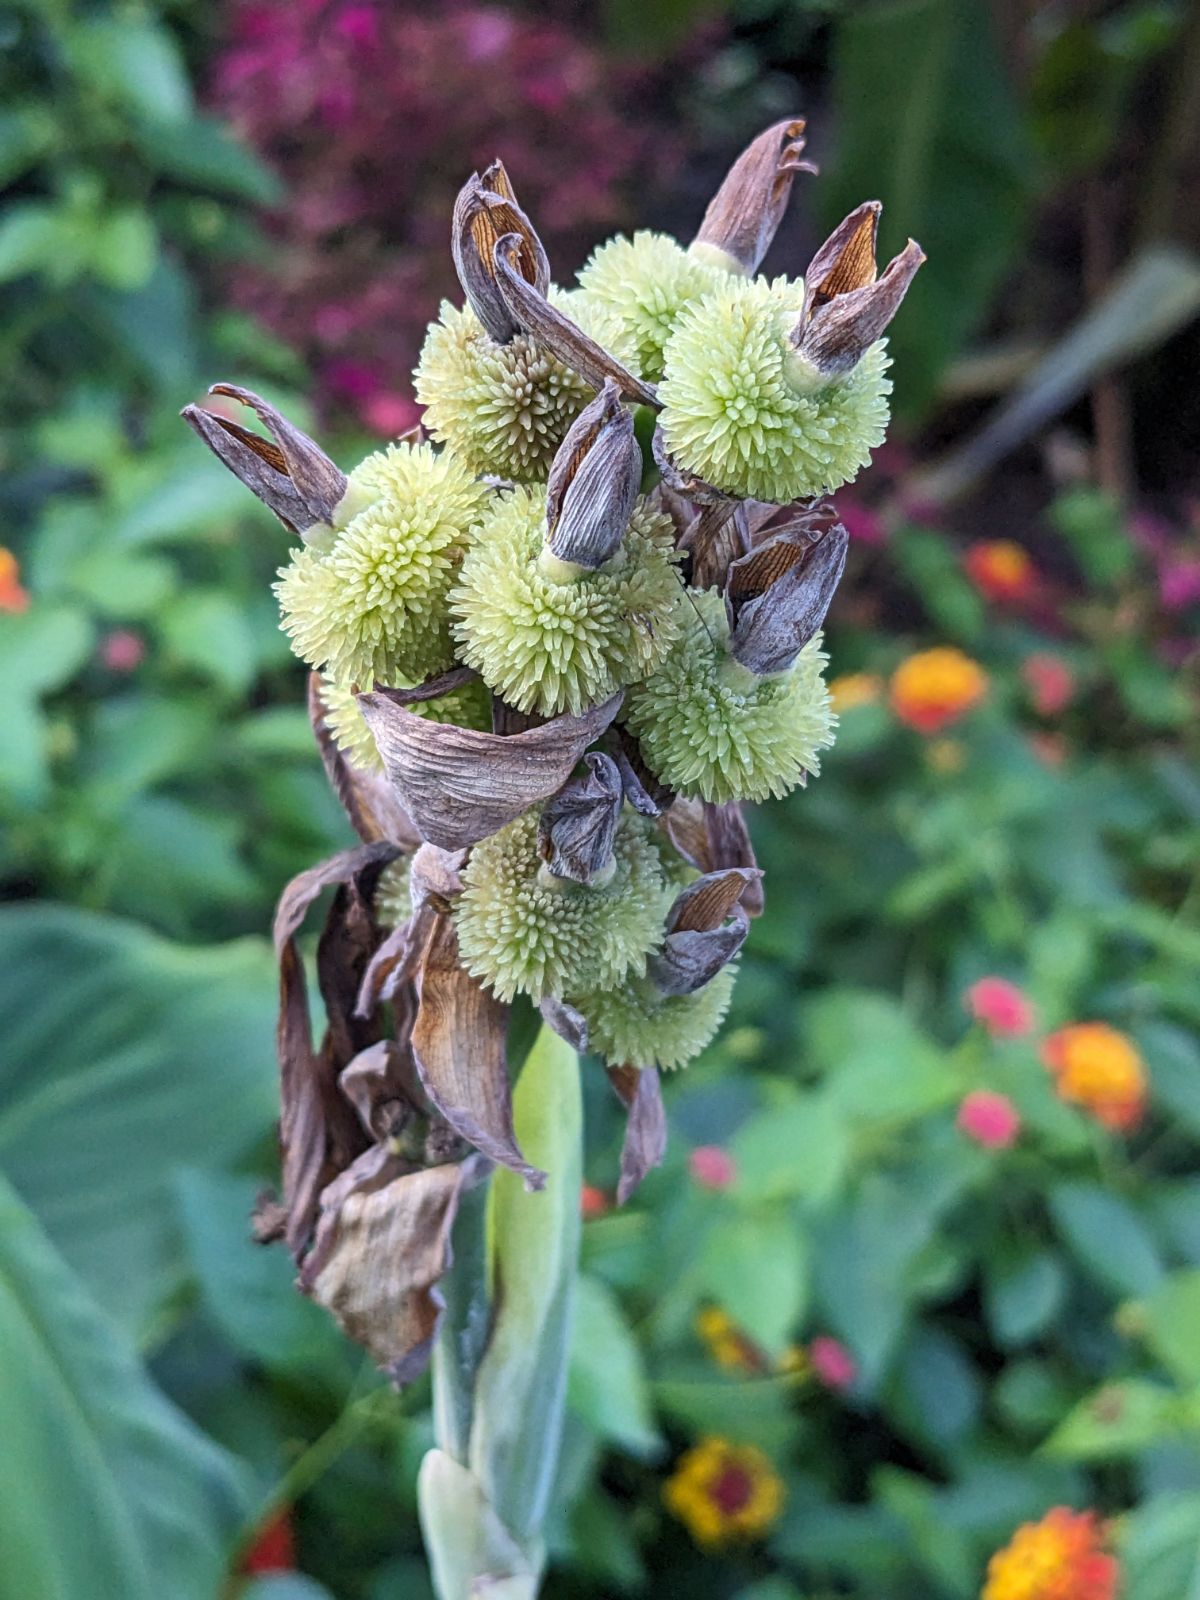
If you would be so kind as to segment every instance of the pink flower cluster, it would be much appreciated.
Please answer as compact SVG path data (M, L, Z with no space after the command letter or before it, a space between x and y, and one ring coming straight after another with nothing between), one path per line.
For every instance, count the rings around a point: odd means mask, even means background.
M580 264L592 240L626 222L621 195L667 178L677 158L676 140L653 117L664 98L650 68L618 64L569 22L459 1L375 0L233 0L229 40L216 62L210 101L284 180L289 196L269 220L273 246L266 261L239 269L232 286L235 299L310 360L329 404L346 406L376 433L392 435L416 419L407 381L425 324L455 286L445 235L445 196L501 153L562 280ZM561 4L562 18L578 17L578 9Z

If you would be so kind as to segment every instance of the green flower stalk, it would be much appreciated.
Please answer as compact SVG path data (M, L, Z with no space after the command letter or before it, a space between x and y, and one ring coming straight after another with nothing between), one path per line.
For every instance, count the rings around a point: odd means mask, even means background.
M187 423L298 541L278 576L282 626L311 673L308 701L320 758L359 842L293 879L278 905L281 1198L260 1209L258 1234L287 1243L301 1287L402 1386L433 1362L435 1442L420 1470L419 1506L437 1600L535 1600L545 1562L544 1526L556 1491L579 1230L581 1099L577 1053L596 1054L626 1113L618 1198L623 1203L663 1157L668 1135L659 1074L682 1068L714 1038L730 1004L738 958L764 897L740 803L781 796L813 775L834 733L821 632L844 569L848 539L821 498L854 476L885 433L889 385L882 337L922 257L914 243L876 273L877 202L858 207L816 252L804 280L756 277L803 162L803 121L768 127L736 160L688 249L654 230L602 244L571 291L554 289L549 260L501 162L467 179L453 208L452 249L465 304L445 305L426 338L415 380L432 442L398 440L347 473L261 396L224 384L212 392L251 408L265 435L218 409L186 407ZM327 906L316 954L326 1033L314 1039L300 931L318 902ZM508 1061L510 1002L538 1005L544 1025L524 1061Z

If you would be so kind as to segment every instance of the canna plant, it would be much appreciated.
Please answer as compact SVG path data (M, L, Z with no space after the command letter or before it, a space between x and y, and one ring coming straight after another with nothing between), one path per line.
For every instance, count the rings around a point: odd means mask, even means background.
M261 397L224 383L212 392L254 410L267 435L236 422L230 409L186 408L187 422L299 541L276 586L285 630L311 671L310 709L320 755L361 843L296 878L279 904L282 1199L261 1208L259 1233L287 1241L305 1290L402 1385L433 1363L437 1444L422 1465L419 1505L440 1600L535 1596L561 1426L579 1221L581 1112L577 1054L596 1053L628 1114L618 1199L625 1200L666 1147L660 1072L683 1067L719 1029L762 886L740 806L802 786L834 736L820 631L845 563L847 537L825 497L854 474L884 437L889 387L883 335L923 257L915 243L876 274L877 202L858 207L817 252L803 280L756 276L803 162L803 122L767 128L731 168L690 248L650 231L603 245L569 290L554 288L547 256L500 162L467 180L454 207L451 244L466 303L442 306L415 371L425 425L345 473ZM315 956L327 1031L314 1043L298 934L311 905L334 889ZM540 1032L522 1063L508 1060L513 1020L538 1008Z

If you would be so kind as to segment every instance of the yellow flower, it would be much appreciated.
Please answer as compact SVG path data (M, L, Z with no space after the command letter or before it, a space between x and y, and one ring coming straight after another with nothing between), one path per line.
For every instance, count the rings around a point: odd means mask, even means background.
M891 679L890 696L893 711L902 722L924 734L937 734L979 702L987 691L988 677L979 664L954 647L937 647L911 655L897 668Z
M857 672L837 676L829 682L828 687L834 712L840 716L855 707L877 703L882 696L884 685L881 675L868 672Z
M1059 1098L1082 1107L1106 1127L1116 1131L1125 1131L1139 1123L1146 1099L1147 1081L1146 1067L1136 1047L1126 1035L1102 1022L1069 1025L1049 1035L1042 1044L1042 1059L1055 1077Z
M760 1538L777 1519L784 1500L784 1485L765 1454L755 1446L736 1444L724 1438L706 1437L684 1454L662 1491L668 1509L685 1524L697 1544L710 1549L735 1541Z
M716 1364L726 1369L761 1375L768 1369L764 1354L721 1307L707 1306L698 1311L694 1323L695 1331L706 1346L709 1354Z
M1064 1507L1053 1508L1038 1522L1019 1527L1009 1544L992 1556L980 1600L1114 1600L1119 1573L1116 1559L1105 1550L1106 1530L1093 1511L1078 1513Z

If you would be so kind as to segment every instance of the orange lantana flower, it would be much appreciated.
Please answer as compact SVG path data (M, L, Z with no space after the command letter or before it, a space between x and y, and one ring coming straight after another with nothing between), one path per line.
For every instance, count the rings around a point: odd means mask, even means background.
M1069 1025L1049 1035L1042 1044L1042 1060L1054 1075L1060 1099L1081 1106L1106 1127L1120 1132L1134 1127L1142 1117L1147 1091L1147 1074L1143 1060L1133 1042L1126 1035L1100 1021Z
M1054 1507L1038 1522L1021 1525L1009 1543L991 1557L981 1600L1115 1600L1119 1571L1117 1560L1106 1550L1106 1528L1093 1511L1076 1512L1066 1507Z
M18 613L26 610L30 602L29 593L20 582L18 561L11 551L0 545L0 612Z
M980 665L956 648L943 646L916 653L901 663L892 676L890 690L891 707L901 721L922 733L934 734L954 722L983 698L988 686L988 677Z
M837 676L830 681L828 687L833 710L840 715L859 706L875 703L881 699L884 688L883 680L878 674L867 672L856 672Z
M964 559L965 570L977 589L989 600L1004 602L1013 602L1028 598L1036 584L1036 570L1027 552L1015 542L1003 539L974 543L967 549Z

